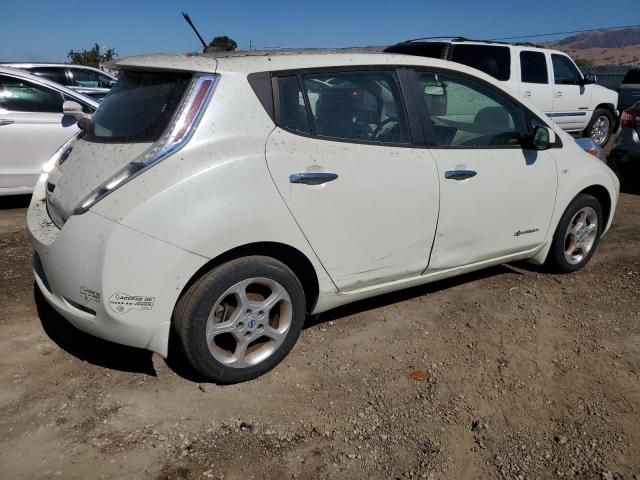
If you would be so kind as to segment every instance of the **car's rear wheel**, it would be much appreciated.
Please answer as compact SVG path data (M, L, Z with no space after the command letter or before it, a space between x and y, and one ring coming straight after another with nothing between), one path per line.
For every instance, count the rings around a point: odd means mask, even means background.
M218 383L237 383L255 378L274 368L289 352L297 340L305 319L305 298L303 288L294 273L284 264L270 257L250 256L231 261L216 268L202 277L191 286L179 302L174 313L174 325L184 352L191 365L204 377Z
M553 238L552 246L547 259L547 265L556 271L563 273L574 272L584 267L592 257L598 245L603 225L603 215L602 208L598 200L592 195L581 193L569 205L561 218Z
M586 136L590 137L594 142L601 147L605 147L611 136L613 128L613 117L611 112L605 109L596 109L585 131Z

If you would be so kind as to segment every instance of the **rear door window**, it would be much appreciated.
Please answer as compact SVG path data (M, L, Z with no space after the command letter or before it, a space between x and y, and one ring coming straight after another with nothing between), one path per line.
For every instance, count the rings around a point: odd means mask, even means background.
M100 73L89 69L77 68L69 68L69 75L71 79L70 85L75 87L90 88L111 88L111 78L106 75Z
M453 50L451 60L455 62L463 64L482 71L501 81L509 80L511 75L511 57L510 48L506 46L480 45L468 44L455 44Z
M17 112L61 113L63 109L63 97L61 93L53 89L15 77L0 75L0 109Z
M102 102L92 119L90 131L83 138L88 141L105 142L152 142L157 140L168 126L184 94L191 78L191 74L167 72L145 72L125 71L119 76L119 80Z
M625 76L622 82L624 84L640 84L640 69L632 69L634 70L629 70Z
M48 79L55 82L63 85L67 85L68 83L66 76L65 67L35 67L28 70L34 74Z
M552 54L552 61L554 73L554 80L555 84L576 85L578 84L582 77L578 69L572 61L567 56L556 54Z
M546 57L543 52L527 51L520 51L521 77L522 83L548 84L548 73Z
M387 144L410 144L406 117L403 106L403 102L395 72L387 71L359 71L348 72L309 74L300 76L303 88L304 106L300 101L298 90L294 86L286 92L280 88L280 122L285 121L281 113L293 108L306 111L312 134L318 137L351 141ZM305 123L301 120L299 124L304 127ZM284 82L291 81L285 77ZM296 119L300 115L295 113Z

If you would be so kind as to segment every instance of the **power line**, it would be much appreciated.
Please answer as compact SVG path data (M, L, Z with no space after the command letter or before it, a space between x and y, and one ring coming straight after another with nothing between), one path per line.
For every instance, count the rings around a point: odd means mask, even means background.
M528 35L508 37L497 38L489 39L495 41L510 40L528 38L534 38L546 36L550 36L571 34L588 32L602 30L608 30L629 28L633 28L640 27L640 25L629 25L625 26L619 26L599 28L570 31L550 33L545 33L533 35Z

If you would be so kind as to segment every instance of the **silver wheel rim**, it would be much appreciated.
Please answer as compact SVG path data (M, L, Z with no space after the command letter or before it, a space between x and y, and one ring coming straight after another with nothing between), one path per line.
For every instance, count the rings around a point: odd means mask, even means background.
M610 127L610 123L609 119L604 115L597 117L597 118L593 124L590 134L590 138L596 143L600 146L602 146L606 140L608 136Z
M213 307L208 317L206 327L206 341L210 352L215 359L226 366L234 368L247 368L262 362L272 355L284 341L292 323L292 303L289 295L281 284L271 279L259 277L244 280L235 284L222 294Z
M598 226L598 219L596 211L590 207L584 207L575 214L566 231L564 242L564 251L566 260L573 265L579 264L589 255L595 243Z

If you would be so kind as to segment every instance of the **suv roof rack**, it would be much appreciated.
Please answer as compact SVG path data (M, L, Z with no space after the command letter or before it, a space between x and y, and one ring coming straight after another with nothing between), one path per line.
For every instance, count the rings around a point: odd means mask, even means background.
M423 42L438 41L438 40L456 42L479 42L491 44L511 45L532 47L539 48L547 48L542 45L529 42L509 42L494 40L471 39L460 36L436 36L432 37L426 37L411 39L397 43L400 44L406 44Z

